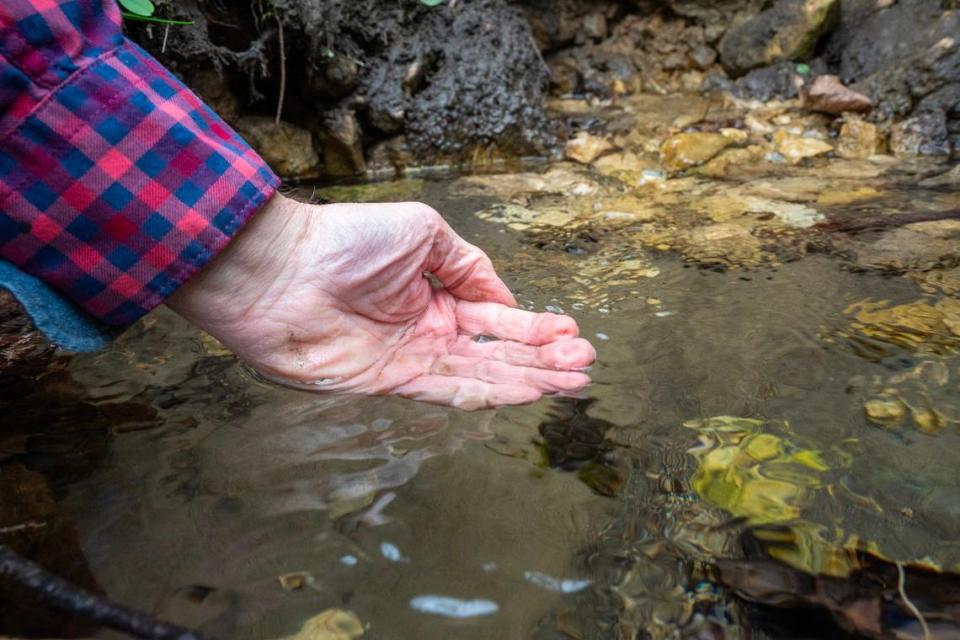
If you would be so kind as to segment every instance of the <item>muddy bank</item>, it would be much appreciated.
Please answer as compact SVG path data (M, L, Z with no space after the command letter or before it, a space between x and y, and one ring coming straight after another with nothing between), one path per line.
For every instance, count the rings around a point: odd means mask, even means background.
M263 6L188 2L168 3L163 12L194 20L194 26L164 30L134 25L128 30L149 50L173 68L245 134L255 125L260 148L281 147L294 154L302 139L285 136L268 122L250 123L241 116L275 117L283 93L281 119L307 132L320 157L297 168L295 175L350 175L363 173L369 165L418 162L452 161L495 150L508 155L544 154L554 141L550 126L542 109L547 72L520 11L499 0L429 6L418 1L395 2L320 0L284 0Z

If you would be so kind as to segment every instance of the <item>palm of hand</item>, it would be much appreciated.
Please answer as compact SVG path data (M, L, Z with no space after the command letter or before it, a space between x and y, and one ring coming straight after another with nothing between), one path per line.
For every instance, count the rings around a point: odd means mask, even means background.
M577 325L570 317L520 311L505 284L496 275L487 256L458 237L435 211L416 202L384 205L332 205L312 208L306 230L293 227L297 242L280 241L293 248L279 273L272 274L273 284L243 316L241 335L222 340L270 378L288 384L312 389L377 394L393 393L419 400L468 408L532 402L545 393L579 391L590 379L578 370L592 363L595 354L590 343L577 337ZM473 339L478 335L496 336L499 340L480 343ZM441 286L433 284L424 274L429 272Z

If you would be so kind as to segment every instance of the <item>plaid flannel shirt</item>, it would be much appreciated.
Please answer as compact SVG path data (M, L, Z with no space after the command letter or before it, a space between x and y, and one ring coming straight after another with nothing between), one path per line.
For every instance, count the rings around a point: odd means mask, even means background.
M127 325L167 298L225 246L242 225L272 195L279 181L259 156L211 110L154 59L122 35L116 0L0 0L0 257L66 295L95 318L110 325Z

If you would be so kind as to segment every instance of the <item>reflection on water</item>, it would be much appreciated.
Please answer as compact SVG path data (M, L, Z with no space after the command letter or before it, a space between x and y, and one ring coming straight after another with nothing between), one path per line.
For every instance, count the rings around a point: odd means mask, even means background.
M841 161L726 182L702 176L668 178L658 171L614 177L564 164L538 173L423 181L344 191L350 198L391 199L410 190L442 211L462 235L487 249L525 307L572 312L600 352L587 398L543 401L533 406L469 414L395 399L311 395L262 383L215 342L163 311L152 314L103 353L74 358L65 370L84 410L73 421L112 425L118 435L61 494L60 507L71 515L92 576L112 597L221 637L274 638L297 633L307 619L359 621L374 638L598 638L757 637L741 603L715 579L714 564L739 559L746 526L767 554L806 571L847 576L858 551L871 550L894 562L923 560L949 570L960 568L960 480L956 276L951 269L916 267L949 243L925 245L904 257L882 243L885 232L841 233L809 224L821 220L848 226L851 212L935 211L954 202L944 191L908 191L915 169L861 161ZM903 258L904 277L889 275L892 263ZM892 232L930 238L908 225ZM44 405L49 389L22 404Z

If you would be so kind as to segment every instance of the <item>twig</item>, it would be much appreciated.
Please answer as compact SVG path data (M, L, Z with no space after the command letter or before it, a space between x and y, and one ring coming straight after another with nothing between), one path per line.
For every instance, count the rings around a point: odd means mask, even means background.
M920 611L908 597L905 591L905 583L906 577L902 562L898 560L896 564L898 572L898 590L901 598L906 606L919 622L922 628L924 640L931 640L930 631L924 616Z
M283 23L275 4L274 6L274 16L278 26L278 36L280 52L280 60L281 64L280 73L280 85L275 122L276 126L280 124L286 86L286 65Z
M147 614L113 603L106 599L88 592L51 573L34 563L19 556L4 545L0 545L0 576L26 589L33 595L50 606L73 615L146 640L203 640L203 636L186 628L159 620Z
M165 28L164 36L161 49L161 53L165 53L170 29L170 25L168 23Z

